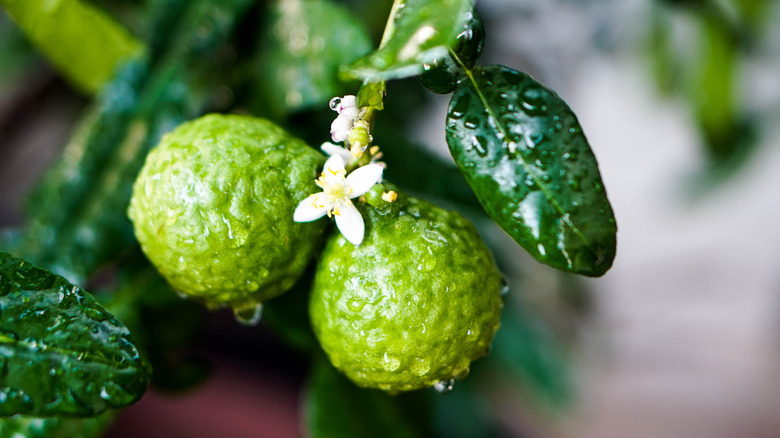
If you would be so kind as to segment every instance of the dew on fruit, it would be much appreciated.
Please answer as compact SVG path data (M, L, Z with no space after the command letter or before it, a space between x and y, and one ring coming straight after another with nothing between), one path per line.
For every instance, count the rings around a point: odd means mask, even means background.
M347 302L347 306L351 311L356 312L360 312L365 307L366 303L366 301L361 299L352 299Z
M436 382L433 387L437 392L441 394L445 394L453 391L454 387L455 379L451 379L444 381L444 380Z
M399 359L392 356L385 352L383 359L383 368L387 371L394 371L399 368L401 363Z
M242 308L234 308L234 315L237 322L242 325L247 326L255 326L259 324L262 318L262 313L263 307L261 303L257 303L256 305Z
M421 358L416 358L411 366L411 370L413 374L419 376L423 376L427 374L430 370L430 363L427 359Z

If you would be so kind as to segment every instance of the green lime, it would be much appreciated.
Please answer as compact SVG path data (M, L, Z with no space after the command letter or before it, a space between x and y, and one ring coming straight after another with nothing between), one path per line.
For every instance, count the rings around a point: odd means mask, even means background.
M400 195L391 208L379 209L359 204L366 223L366 236L358 248L336 233L330 237L318 263L310 304L310 313L315 334L334 365L359 385L394 392L418 389L465 376L473 360L485 355L498 327L502 304L500 296L501 278L490 252L471 223L458 213L444 210L424 201Z
M246 310L289 289L301 274L313 255L327 222L293 223L293 213L298 203L312 193L319 191L314 181L324 161L322 155L269 121L242 116L209 115L182 125L162 138L160 143L148 156L134 186L129 212L138 239L146 255L172 286L188 296L211 306L227 305L238 311Z

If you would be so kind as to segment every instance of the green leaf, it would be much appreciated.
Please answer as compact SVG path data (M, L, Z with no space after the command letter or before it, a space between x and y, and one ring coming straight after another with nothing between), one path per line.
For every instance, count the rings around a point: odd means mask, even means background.
M384 99L386 91L386 85L384 81L374 82L365 83L359 90L357 96L357 104L359 108L368 107L372 107L378 110L384 110Z
M467 72L467 78L460 82L450 102L447 118L447 140L453 157L488 214L516 241L539 261L563 270L591 276L602 276L612 264L616 248L616 224L610 204L606 196L597 163L575 115L563 100L528 75L503 66L486 66Z
M314 438L361 438L365 437L388 438L424 437L431 436L430 427L426 422L430 417L430 393L418 392L393 396L380 391L363 389L356 386L332 367L325 358L319 358L315 363L311 378L305 392L304 410L308 432L307 436Z
M4 6L13 19L17 22L27 35L68 79L81 89L89 93L95 93L110 79L114 71L121 61L140 55L145 47L112 17L90 4L77 0L0 0L0 5Z
M570 366L561 342L547 325L530 311L522 309L508 309L502 316L501 327L494 338L489 359L498 363L522 384L533 400L546 402L550 407L565 407L572 401L574 390Z
M0 415L19 414L41 416L62 414L88 416L99 414L107 409L125 406L138 400L145 390L152 371L148 361L134 344L129 331L86 292L62 278L5 253L0 253L0 384Z
M462 25L452 50L466 68L471 69L475 64L481 54L484 45L485 33L484 24L476 11L471 11L465 15L466 20ZM457 82L465 76L465 72L453 59L448 53L434 60L431 64L424 64L424 72L420 74L419 78L425 87L438 94L447 94L452 92L456 87Z
M0 419L0 438L94 438L99 437L113 421L117 415L117 411L109 410L95 417L83 418L51 417L33 417L19 415Z
M390 30L379 49L363 57L344 69L344 73L349 76L368 80L372 82L416 75L423 71L423 64L434 62L438 57L445 56L460 32L466 15L473 7L473 0L399 0L400 6L390 12L394 15L388 25Z
M261 59L262 85L277 112L287 113L327 103L333 97L345 93L345 84L338 78L339 66L353 61L371 50L372 46L371 40L359 21L352 16L348 10L327 0L283 0L276 3L272 21L270 46Z

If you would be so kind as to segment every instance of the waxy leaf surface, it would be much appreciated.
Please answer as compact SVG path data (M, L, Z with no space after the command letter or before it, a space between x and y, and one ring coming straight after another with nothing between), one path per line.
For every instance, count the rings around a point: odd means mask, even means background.
M465 16L473 7L473 0L405 0L394 12L392 19L393 32L382 46L344 69L349 76L374 81L412 76L422 72L424 64L434 62L436 58L445 56L461 31Z
M541 262L563 270L590 276L602 276L611 266L616 251L616 222L599 173L597 163L574 113L562 99L528 75L503 66L487 66L474 69L458 85L450 102L447 118L447 140L453 157L488 214L517 242Z
M20 414L38 416L57 415L92 416L111 408L122 407L134 402L143 394L151 374L151 369L146 359L135 345L127 328L96 302L92 296L63 278L4 253L0 253L0 416Z

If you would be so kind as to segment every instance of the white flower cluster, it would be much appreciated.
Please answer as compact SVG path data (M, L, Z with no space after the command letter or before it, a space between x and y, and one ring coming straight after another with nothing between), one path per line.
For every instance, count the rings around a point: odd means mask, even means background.
M323 191L311 195L299 203L293 215L294 222L310 222L325 216L334 217L338 229L347 240L356 246L361 244L365 234L365 223L360 213L351 200L366 193L381 180L385 165L373 161L356 169L347 176L346 165L355 157L359 157L370 140L367 123L361 119L361 111L357 108L356 95L347 95L342 98L336 97L330 101L330 107L339 114L331 125L331 137L334 142L341 142L356 139L351 152L343 147L326 142L320 147L329 157L325 164L322 172L316 183ZM395 192L389 192L382 197L389 202L393 202L396 196ZM356 135L352 130L361 131Z
M342 98L336 97L330 101L330 106L332 110L336 111L338 115L331 125L331 135L332 141L338 143L346 141L355 124L360 118L360 112L357 106L356 96L352 95L347 95Z

